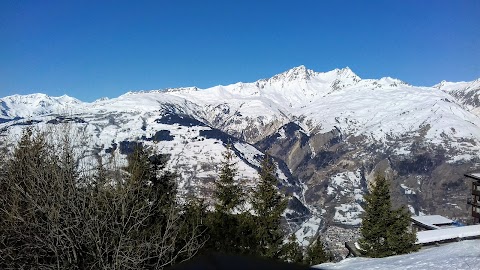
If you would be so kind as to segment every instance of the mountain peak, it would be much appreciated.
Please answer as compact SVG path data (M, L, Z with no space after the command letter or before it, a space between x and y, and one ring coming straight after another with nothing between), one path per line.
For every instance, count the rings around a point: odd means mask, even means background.
M340 69L335 69L336 72L338 76L345 77L358 77L348 66L347 67Z
M451 83L445 80L442 80L441 82L432 86L433 88L442 89L445 85Z
M308 69L307 69L305 65L299 65L301 66L294 67L291 69L289 70L294 71L303 72L307 72Z
M339 69L339 72L344 73L353 73L353 72L347 65L345 68Z
M310 80L310 78L314 73L314 71L306 68L303 64L299 66L295 67L284 72L276 75L269 80L274 81L278 81L282 80L284 81L305 80Z

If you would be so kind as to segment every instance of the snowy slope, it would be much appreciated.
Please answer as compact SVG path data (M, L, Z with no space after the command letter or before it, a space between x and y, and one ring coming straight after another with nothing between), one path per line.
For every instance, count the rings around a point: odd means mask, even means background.
M471 82L451 82L443 81L433 87L443 91L450 94L456 98L458 102L466 106L470 110L478 116L480 113L480 101L479 97L480 93L480 78Z
M453 270L451 269L462 270L467 270L480 269L480 240L468 240L444 245L437 247L433 247L425 248L415 253L376 259L372 258L349 258L337 263L327 263L314 266L313 268L320 269L362 269L366 270L371 269L384 269L397 270L404 269L427 270L438 269Z
M70 103L58 104L48 107L36 116L30 116L28 120L20 119L7 122L0 126L11 140L20 137L23 129L28 123L35 123L40 130L57 130L61 124L68 123L71 132L82 138L74 141L80 147L88 143L87 159L83 162L87 166L94 167L98 156L107 159L113 151L118 154L120 166L125 164L124 156L132 150L137 140L159 152L170 154L169 168L181 174L179 187L184 193L189 188L194 188L198 182L204 179L213 179L221 162L228 136L189 116L197 110L197 106L183 99L163 94L147 93L140 94L134 93L128 93L114 99L97 101L89 104L82 104L82 108L74 113L61 113L62 109L71 105ZM249 179L249 186L256 175L256 163L251 164L240 156L236 158L241 179ZM259 153L252 145L242 145L240 155L251 155ZM255 162L254 157L250 157L250 162ZM76 109L80 107L79 103L75 103ZM257 154L256 158L260 160L261 156ZM58 98L47 98L54 101ZM16 114L17 118L24 114Z
M0 118L9 119L17 117L25 118L54 113L62 113L66 114L74 112L78 109L82 108L82 102L77 99L65 95L58 97L52 97L39 93L38 94L22 95L14 95L0 98Z
M388 137L413 136L420 128L429 126L425 138L435 143L441 143L446 135L455 140L469 138L475 139L480 138L480 121L478 117L452 101L452 97L448 93L436 90L453 91L460 88L464 91L473 91L480 88L480 80L469 83L451 83L443 82L433 88L411 86L397 79L387 77L376 80L360 78L348 68L321 73L300 66L270 78L251 83L238 83L226 86L217 86L202 90L195 87L135 92L131 92L114 99L97 101L92 103L83 103L67 96L51 97L41 94L22 96L16 95L0 99L0 108L4 118L29 117L54 113L61 114L80 112L89 112L93 113L119 111L139 112L156 111L172 106L177 110L203 120L215 127L237 136L240 130L245 132L254 126L258 132L272 133L283 124L294 121L301 125L306 132L327 132L336 128L347 136L365 136L374 141L386 141ZM244 139L254 143L258 137L245 135ZM273 128L267 129L272 123L277 123ZM260 134L262 138L269 134ZM458 148L462 145L453 145Z
M238 169L238 180L247 188L253 188L258 177L257 171L264 154L253 146L205 124L200 117L202 107L182 98L167 93L180 90L161 91L130 92L113 99L103 99L90 103L72 102L70 98L62 97L57 98L44 95L13 96L2 99L10 104L9 116L14 119L0 125L0 133L7 138L6 142L11 143L19 139L25 126L33 125L41 131L46 130L54 134L60 134L66 130L75 138L73 142L80 149L84 151L82 161L82 170L89 171L96 166L98 158L102 158L106 163L115 154L117 166L124 166L126 162L126 154L130 153L139 142L156 152L171 155L166 168L179 174L178 185L181 194L191 192L209 199L213 181L218 176L219 168L227 144L231 144L232 149L235 153L234 160ZM282 171L280 165L277 174L283 187L291 191L299 190L289 172ZM27 117L25 112L37 112ZM181 89L181 91L194 91L194 89Z
M385 141L391 138L409 136L418 136L419 129L426 128L425 138L432 143L444 143L446 135L450 140L449 146L472 153L472 144L465 148L458 142L468 138L478 141L480 137L480 121L478 117L455 102L451 95L433 88L411 86L397 79L387 77L376 80L362 80L348 68L322 73L312 71L301 66L270 78L252 83L241 83L225 86L218 86L195 92L187 91L177 91L172 94L200 104L206 108L202 116L212 125L227 131L247 130L253 124L259 132L272 133L273 130L261 130L266 125L278 121L277 128L290 121L294 121L301 125L307 133L327 132L337 128L347 136L366 136L371 142ZM256 136L247 136L243 138L254 143L258 140ZM232 117L236 121L229 121Z

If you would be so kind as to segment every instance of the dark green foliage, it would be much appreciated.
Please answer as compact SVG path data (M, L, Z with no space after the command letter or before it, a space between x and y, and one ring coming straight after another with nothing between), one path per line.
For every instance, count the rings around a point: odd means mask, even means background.
M205 225L207 216L207 206L205 203L204 199L198 198L192 196L188 196L185 205L183 205L183 210L182 214L186 217L193 217L189 220L188 220L191 224L204 225Z
M232 254L255 254L255 251L258 244L254 236L255 230L256 228L253 217L250 213L246 212L237 214L232 214L216 211L209 213L207 223L208 221L208 231L209 239L206 245L206 249L218 252Z
M303 262L303 251L299 244L298 243L295 234L291 234L289 238L288 237L288 242L283 245L281 253L282 253L281 257L284 261L288 262L299 263L299 264Z
M239 248L239 254L256 255L256 251L257 249L258 243L255 237L255 234L257 226L255 218L250 212L244 212L237 215L238 223L238 231L237 244Z
M390 254L386 239L387 239L387 229L390 225L391 221L391 206L389 186L387 181L384 176L376 175L374 185L370 193L364 196L366 203L364 208L365 212L362 221L361 233L362 237L359 241L361 248L366 256L373 257L382 257L389 256Z
M274 168L267 156L263 163L258 186L251 196L252 206L255 216L242 208L245 201L245 194L241 186L236 183L236 168L232 160L234 155L229 148L225 153L219 178L215 184L214 196L216 200L215 211L209 214L208 222L210 239L207 244L208 248L221 252L240 254L249 254L280 259L282 255L284 234L280 226L281 216L285 209L287 202L276 187L278 181L273 174ZM288 260L297 259L290 251Z
M209 249L220 252L231 253L240 253L237 245L238 227L239 224L236 215L218 211L213 211L215 212L210 213L208 217L209 236L210 238L207 244Z
M326 251L323 243L320 239L320 237L316 237L318 238L310 244L307 248L305 256L304 263L305 264L310 266L319 264L330 261L331 259L331 254L327 253L327 251Z
M280 225L281 217L287 206L287 200L282 196L277 187L278 181L274 174L274 170L275 168L267 154L262 163L259 182L257 188L254 192L252 198L252 207L256 214L256 222L257 226L255 232L258 243L258 254L265 257L272 258L279 258L284 235Z
M393 219L392 223L387 232L387 243L393 255L408 253L414 251L418 250L418 246L414 245L416 241L416 232L410 230L410 213L404 206L399 209L392 211Z
M149 206L154 212L148 221L152 224L163 222L171 214L172 208L176 208L176 201L177 189L175 181L176 175L168 171L164 172L163 170L168 159L163 155L149 155L145 148L141 147L136 147L132 153L127 156L128 166L124 169L128 173L127 184L125 185L139 189L132 193L135 196L144 197Z
M251 254L255 243L252 239L255 224L254 224L252 215L242 210L245 199L245 194L242 188L235 180L237 169L233 159L233 153L228 145L227 150L223 155L224 159L222 165L219 177L215 183L214 197L216 201L215 204L215 211L208 214L208 233L210 237L205 248L220 252L239 254Z
M236 164L233 161L233 153L230 148L230 146L227 146L227 151L223 153L224 159L222 163L219 179L215 181L215 185L214 196L216 200L215 209L218 212L227 213L231 213L237 208L242 206L244 202L244 194L242 188L239 184L235 182L235 179L237 172Z
M184 236L186 236L178 241L177 245L184 247L188 247L188 241L192 241L190 240L195 238L197 243L206 243L208 239L207 230L208 232L207 221L207 206L203 199L199 199L194 197L188 197L186 204L182 207L183 209L181 217L184 223L179 234ZM180 255L177 261L182 261L190 259L193 255L202 250L198 249L199 250L193 250ZM199 248L197 247L192 247L193 248Z
M390 198L389 183L383 175L376 175L374 185L370 193L365 196L366 203L364 208L365 212L362 221L362 225L361 232L362 236L359 242L361 248L361 252L368 257L384 257L394 255L407 253L415 250L416 233L409 230L409 216L407 211L403 208L396 210L392 209Z

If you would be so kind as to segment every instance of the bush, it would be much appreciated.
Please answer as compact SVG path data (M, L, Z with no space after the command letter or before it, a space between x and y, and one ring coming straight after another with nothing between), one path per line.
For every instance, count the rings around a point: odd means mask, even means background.
M200 220L185 214L186 210L176 203L175 175L164 171L165 160L157 156L150 157L144 149L136 149L128 159L128 165L124 170L120 169L108 170L100 160L94 175L79 173L78 162L68 133L64 134L63 139L55 144L47 139L49 134L26 130L10 156L2 156L0 180L0 263L0 269L40 268L45 269L129 269L160 268L191 258L204 243Z

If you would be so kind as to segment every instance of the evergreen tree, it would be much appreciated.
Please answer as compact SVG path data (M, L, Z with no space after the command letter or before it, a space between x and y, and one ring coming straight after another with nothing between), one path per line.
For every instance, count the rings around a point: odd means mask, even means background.
M391 225L387 231L387 244L389 248L393 255L403 254L415 251L419 248L415 245L416 239L416 232L410 229L410 212L404 207L400 208L392 212L393 218Z
M315 241L312 241L312 242L307 248L304 261L305 264L310 266L327 262L331 260L331 257L329 253L325 250L323 243L320 238L321 237L317 237Z
M292 233L288 239L288 242L283 245L282 248L282 258L284 261L296 263L302 263L303 261L303 253L302 249L299 244L298 245L297 239L294 233Z
M362 237L359 241L360 246L363 254L370 257L382 257L389 256L388 247L386 242L387 236L387 229L390 225L391 219L391 206L389 186L387 181L383 175L376 175L374 185L370 193L364 196L366 203L364 208L365 212L362 221L361 233Z
M392 208L390 198L389 183L383 175L377 174L371 192L365 196L365 212L362 220L361 235L359 242L361 248L361 252L368 257L384 257L399 254L407 253L415 250L415 245L416 237L415 233L409 231L409 218L408 214L404 209L394 210Z
M151 200L153 204L160 210L159 214L164 216L168 215L168 210L174 208L178 208L176 199L177 195L177 187L176 180L178 176L174 173L168 170L164 170L169 157L168 155L160 154L155 154L150 156L149 156L148 160L151 165L151 169L152 173L150 175L149 182L149 186L152 190L152 195ZM157 222L159 221L153 220L151 222Z
M98 189L102 187L106 184L107 180L107 170L104 165L102 157L98 157L98 162L93 175L92 177L94 181L91 184L93 185L93 189L96 191L98 191Z
M208 235L205 233L208 229L206 221L207 219L207 206L204 200L202 199L191 196L188 196L186 202L182 207L183 209L181 218L183 222L182 227L181 225L180 235L186 236L180 239L179 243L183 246L188 246L187 242L193 239L197 246L202 246L206 243L208 239ZM198 252L201 252L201 250L190 250L192 251L182 255L178 260L179 261L186 260L190 258Z
M256 222L257 226L256 231L256 236L258 243L258 254L265 257L272 258L279 258L284 234L281 228L281 217L287 206L287 200L282 196L277 187L278 181L274 174L275 168L267 154L262 163L259 182L257 188L254 192L252 200L252 207L256 214Z
M255 216L254 216L250 212L246 211L236 215L238 223L236 242L238 246L238 253L241 254L254 255L258 255L254 252L256 252L258 245L255 235L257 227Z
M236 164L233 160L233 153L229 145L227 145L227 150L223 154L223 159L219 179L215 183L215 187L214 194L216 201L215 206L215 210L219 212L226 213L231 213L237 208L241 206L244 202L244 196L243 192L242 187L235 182L235 178L237 174Z
M245 224L241 219L241 215L234 212L240 210L244 202L244 195L242 187L235 181L237 170L236 165L233 160L233 153L228 144L227 149L223 154L223 159L219 177L215 183L214 197L215 199L215 211L209 214L208 221L209 234L210 238L206 248L212 249L216 251L230 253L243 253L244 248L241 247L242 235L241 230Z
M169 210L173 207L176 202L177 188L175 180L177 175L169 171L163 171L168 160L168 155L158 154L150 155L146 148L141 146L135 148L133 152L127 156L128 165L126 166L125 171L130 175L127 179L131 187L139 188L138 192L144 192L150 205L159 212L158 215L166 215ZM155 216L158 218L161 216ZM154 219L152 222L156 222Z

